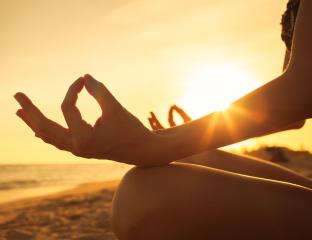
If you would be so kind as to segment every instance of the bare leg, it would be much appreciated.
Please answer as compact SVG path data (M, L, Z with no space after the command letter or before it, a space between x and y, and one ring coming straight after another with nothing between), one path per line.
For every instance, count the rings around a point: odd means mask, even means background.
M196 165L176 163L168 166L149 168L135 168L129 171L122 181L114 198L112 211L114 231L120 240L143 240L206 239L238 239L242 240L249 239L312 239L312 233L310 229L310 216L312 216L312 193L310 189L295 185L246 176Z
M279 165L257 158L245 155L240 155L227 152L219 150L214 150L210 151L183 159L177 161L180 162L195 164L223 170L246 175L263 178L287 182L304 186L312 189L312 181L309 179L293 171Z

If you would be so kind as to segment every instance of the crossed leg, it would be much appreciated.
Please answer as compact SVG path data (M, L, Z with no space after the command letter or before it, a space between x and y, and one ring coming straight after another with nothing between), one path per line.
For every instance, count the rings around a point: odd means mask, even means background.
M252 156L236 154L220 150L214 150L206 152L183 159L177 161L179 162L188 163L205 166L213 168L219 169L231 172L250 176L263 178L280 181L287 182L304 186L312 189L312 181L309 179L287 168L281 166L277 164L266 161Z
M134 168L128 172L121 182L113 201L112 216L114 231L120 240L145 239L153 240L180 239L308 239L312 237L308 220L312 213L312 190L307 187L310 181L284 169L277 169L275 173L280 173L275 181L259 177L267 171L258 171L262 167L266 168L266 163L256 162L254 167L240 166L239 161L243 161L242 156L227 156L237 163L232 165L226 162L230 159L220 158L216 164L232 172L192 164L176 163L161 167L145 168ZM248 176L236 173L248 173L248 169L252 169L257 177ZM296 185L281 181L288 175ZM201 163L213 164L212 156ZM222 156L225 157L227 153L217 152L215 158ZM303 182L302 186L296 181Z

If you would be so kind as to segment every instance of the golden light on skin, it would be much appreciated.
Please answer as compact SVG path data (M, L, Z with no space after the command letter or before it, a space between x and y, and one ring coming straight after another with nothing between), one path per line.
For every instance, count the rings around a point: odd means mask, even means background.
M218 120L219 115L217 114L213 116L211 120L211 123L206 130L202 140L199 147L200 148L202 147L204 142L207 142L207 139L212 139L214 135L215 128Z
M185 96L181 102L181 106L184 107L188 114L194 118L200 117L210 112L225 110L235 100L251 91L260 85L257 81L254 75L247 70L237 66L228 64L207 64L207 65L194 68L186 77L186 91Z
M213 139L215 132L217 124L217 123L222 122L226 123L225 124L225 127L227 131L228 137L231 139L238 136L239 134L238 130L229 115L227 111L219 111L214 113L208 128L206 130L204 136L203 142L206 142L207 144L207 139Z
M239 136L239 132L234 122L231 118L227 113L228 112L221 112L223 113L221 117L223 117L226 124L226 126L228 130L229 134L231 138L235 138L235 137Z

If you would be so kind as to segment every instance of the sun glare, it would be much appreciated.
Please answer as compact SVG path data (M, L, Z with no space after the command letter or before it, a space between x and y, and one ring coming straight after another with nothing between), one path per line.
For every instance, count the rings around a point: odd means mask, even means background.
M212 65L202 66L195 69L186 75L186 92L185 96L181 102L181 104L190 115L194 118L202 116L213 111L220 111L224 110L235 100L254 89L259 85L254 76L248 72L248 70L232 65L220 64L216 65L210 64Z

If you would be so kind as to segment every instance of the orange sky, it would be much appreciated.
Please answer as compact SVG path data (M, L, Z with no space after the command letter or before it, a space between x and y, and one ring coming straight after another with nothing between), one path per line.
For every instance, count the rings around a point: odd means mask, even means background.
M12 97L15 92L22 91L28 94L47 116L64 124L60 108L60 103L70 83L82 74L89 73L103 82L126 107L146 124L149 110L154 110L163 120L170 104L179 104L195 117L213 111L215 107L220 105L222 99L232 100L252 89L267 82L280 74L283 60L284 47L280 39L280 18L287 1L256 0L252 1L234 0L165 0L152 1L142 0L131 1L121 0L112 1L90 0L0 0L0 60L1 64L0 97L1 131L0 144L0 163L48 163L93 162L80 160L68 153L59 151L34 138L32 133L15 115L18 106ZM309 121L302 130L288 132L254 140L248 141L247 145L268 143L312 150L309 139L312 134L312 125ZM79 106L87 120L94 121L99 114L99 110L94 101L84 92L79 100ZM238 86L233 95L227 90L219 89L223 86ZM207 89L207 92L201 91L196 94L196 89Z

